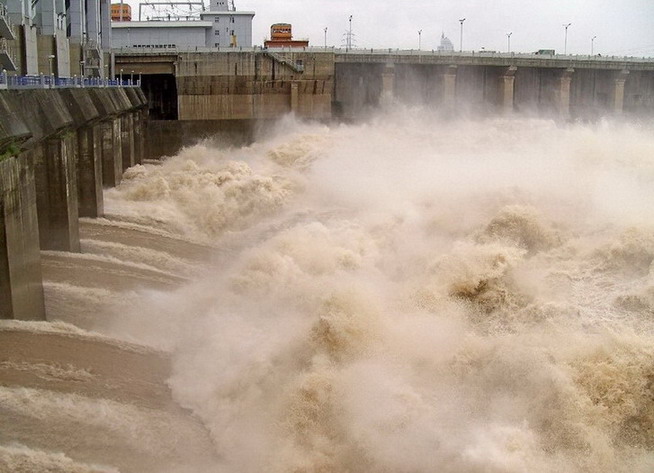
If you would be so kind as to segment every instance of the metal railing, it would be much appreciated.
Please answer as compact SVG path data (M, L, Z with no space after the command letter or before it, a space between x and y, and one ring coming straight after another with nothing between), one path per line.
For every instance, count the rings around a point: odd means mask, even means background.
M338 48L333 46L323 47L310 47L294 48L290 47L272 48L264 48L259 46L249 47L230 47L226 48L198 46L192 46L182 47L178 46L173 48L131 47L118 47L111 49L114 53L124 55L134 54L159 55L194 52L265 52L282 53L305 52L316 53L325 52L342 55L364 56L368 55L419 56L431 56L449 58L518 58L548 60L559 60L580 61L584 60L600 62L604 61L654 63L654 57L621 56L617 55L599 55L545 54L489 51L485 50L475 51L462 51L428 50L385 48Z
M27 89L60 88L80 88L133 87L140 87L142 81L129 79L124 80L118 79L108 79L83 77L76 77L68 78L51 75L27 76L8 75L6 71L0 72L0 89Z

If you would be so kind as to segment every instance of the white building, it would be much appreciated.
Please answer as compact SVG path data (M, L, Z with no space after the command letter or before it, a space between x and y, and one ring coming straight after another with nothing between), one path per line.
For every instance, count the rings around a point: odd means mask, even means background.
M191 50L198 48L219 48L252 47L252 23L255 13L248 11L236 11L225 0L211 0L208 12L201 13L199 18L186 20L112 22L112 48L141 48Z
M12 35L0 35L6 49L14 60L14 72L25 75L50 74L62 77L84 74L88 76L104 76L107 72L105 65L109 56L111 45L111 36L109 0L0 0L0 12L5 11Z

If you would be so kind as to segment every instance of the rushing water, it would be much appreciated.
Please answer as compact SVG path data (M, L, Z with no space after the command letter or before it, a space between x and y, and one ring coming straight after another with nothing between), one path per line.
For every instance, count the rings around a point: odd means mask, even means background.
M21 426L18 440L0 426L0 465L28 465L24 471L218 472L341 473L395 472L486 473L648 473L654 470L654 140L653 126L611 122L565 125L543 120L438 121L413 109L358 125L327 126L284 120L277 130L248 147L226 150L198 144L159 164L129 169L121 186L106 193L107 219L82 221L83 255L43 254L48 309L60 319L114 340L146 345L171 357L170 395L187 414L156 410L128 400L110 401L36 389L0 388L0 415L9 412ZM82 424L84 436L110 432L111 443L75 448L30 432L40 424L67 434L65 423ZM139 454L162 458L162 464L143 461ZM131 448L136 460L117 460ZM61 323L52 330L73 330Z

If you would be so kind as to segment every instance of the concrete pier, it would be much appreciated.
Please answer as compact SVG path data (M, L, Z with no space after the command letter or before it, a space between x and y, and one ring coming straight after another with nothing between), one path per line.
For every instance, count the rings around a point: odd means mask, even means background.
M70 132L63 135L48 138L34 151L37 194L37 206L41 249L80 252L78 217L79 218L78 208L76 136Z
M296 113L299 111L299 85L300 85L298 81L291 82L290 105L291 112Z
M102 140L101 126L99 124L80 128L77 133L78 141L78 153L77 172L78 190L79 216L94 218L100 217L104 214L103 187L102 150Z
M457 70L457 66L453 65L447 67L444 73L442 78L443 88L443 105L446 109L450 109L454 108L456 101L456 86Z
M133 118L131 112L120 116L120 135L122 166L122 172L131 167L135 164L134 130L133 127Z
M625 83L629 74L629 70L624 70L619 72L614 80L613 95L613 109L616 114L622 114L624 109Z
M393 64L387 64L384 68L382 75L382 89L380 102L382 106L387 106L391 104L394 98L395 94L395 69Z
M20 160L10 157L0 161L0 318L12 318L26 320L46 320L40 258L39 230L36 206L36 197L33 162L31 154L26 154Z
M142 155L137 156L134 131L143 129L145 98L139 90L126 93L124 89L81 89L0 90L0 317L39 321L47 318L44 306L40 258L40 250L80 251L78 216L97 217L103 215L102 185L106 167L115 171L112 186L118 183L123 170L122 149L127 148L130 165L140 160ZM124 116L128 116L126 127L128 131L124 141L120 124Z
M568 118L570 115L570 106L571 102L570 98L571 84L574 72L574 68L568 68L561 72L559 79L559 88L557 92L557 107L559 115L563 118Z
M113 119L108 121L103 122L99 125L101 138L102 179L103 187L107 188L119 185L121 181L123 164L122 159L122 146L118 145L121 135L119 119Z
M501 109L504 114L509 114L513 112L514 108L514 94L515 74L518 69L514 66L510 66L500 78L500 99Z

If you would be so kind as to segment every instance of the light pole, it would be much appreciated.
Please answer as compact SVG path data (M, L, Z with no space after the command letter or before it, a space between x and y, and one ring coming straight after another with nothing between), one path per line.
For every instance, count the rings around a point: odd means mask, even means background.
M418 30L418 40L419 38L418 45L418 51L422 50L421 49L421 39L422 29L420 30Z
M328 27L325 27L324 30L324 47L326 51L327 49L327 37Z
M510 39L511 41L512 32L508 32L510 33L507 33L508 51L509 54L511 51L511 46Z
M80 73L82 77L85 77L85 62L86 61L82 60L80 62Z
M133 79L134 71L132 70L130 74L130 85L133 85Z
M120 81L119 85L122 86L123 78L123 70L121 67L120 72L119 76L120 80Z
M597 36L593 36L591 39L591 56L595 55L594 54L594 40L595 40Z
M463 25L466 18L462 18L464 19L459 19L460 25L460 52L462 52L463 36Z
M565 27L565 31L564 50L564 55L567 55L567 39L568 29L570 25L571 27L571 23L567 23L569 24L563 24L564 29Z
M349 29L347 41L347 48L345 49L350 50L352 47L352 20L353 16L351 14L349 17Z

